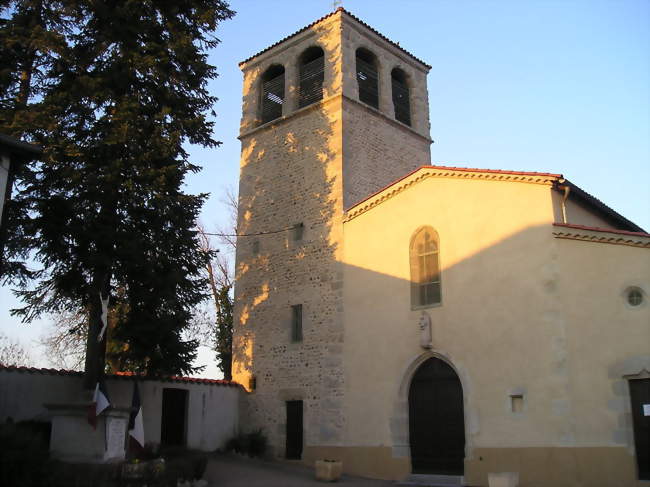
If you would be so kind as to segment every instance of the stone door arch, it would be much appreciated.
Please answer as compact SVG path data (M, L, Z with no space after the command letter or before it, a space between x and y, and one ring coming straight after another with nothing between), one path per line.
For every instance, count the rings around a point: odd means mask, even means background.
M392 453L394 458L408 458L410 465L411 449L409 426L409 394L412 381L419 369L428 361L433 358L443 362L452 369L460 382L462 389L462 411L464 426L463 435L465 447L463 458L468 459L471 455L471 441L472 435L477 434L479 430L477 414L467 406L470 402L469 378L463 366L444 354L437 351L427 351L410 359L402 372L390 421L390 427L392 442Z

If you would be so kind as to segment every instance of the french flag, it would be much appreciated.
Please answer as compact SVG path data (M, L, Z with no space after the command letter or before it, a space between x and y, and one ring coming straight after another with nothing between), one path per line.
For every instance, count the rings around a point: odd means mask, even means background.
M97 383L93 397L93 400L89 407L88 414L88 423L96 430L97 422L97 417L106 409L110 406L110 401L105 383L104 382L103 377Z
M145 442L144 435L142 405L141 404L139 390L137 382L134 382L134 389L131 410L128 428L130 436L142 447L144 447Z

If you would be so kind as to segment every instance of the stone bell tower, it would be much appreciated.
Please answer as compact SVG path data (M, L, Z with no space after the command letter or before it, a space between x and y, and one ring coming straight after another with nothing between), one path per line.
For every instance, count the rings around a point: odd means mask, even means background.
M354 438L346 438L345 315L342 298L343 289L342 254L344 246L343 224L345 209L420 166L431 163L426 75L430 67L343 9L338 9L240 63L244 75L238 228L233 348L233 378L250 390L244 412L247 428L263 428L276 455L309 460L335 448L354 446Z

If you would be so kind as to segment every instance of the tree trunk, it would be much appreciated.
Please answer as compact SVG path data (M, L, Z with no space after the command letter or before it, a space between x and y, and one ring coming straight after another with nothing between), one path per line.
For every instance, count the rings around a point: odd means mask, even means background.
M20 63L20 74L19 89L16 98L12 118L10 135L20 138L23 134L22 122L16 128L16 115L25 113L32 93L32 82L34 67L36 61L37 51L32 42L29 42L24 51ZM34 31L38 27L45 30L42 14L42 2L38 2L34 6L33 10L27 18L27 23L24 27L30 31Z
M232 379L232 353L230 356L230 360L225 361L223 365L224 380L231 381Z
M116 201L109 198L102 204L97 223L98 228L102 229L101 234L103 238L99 238L96 242L97 248L97 255L101 256L101 260L94 269L90 290L88 315L89 321L85 366L84 389L93 389L98 381L104 374L106 359L106 347L108 331L108 325L100 343L98 338L103 326L101 318L102 312L102 296L105 300L110 297L110 285L112 274L112 256L115 237L110 230L116 228Z
M206 267L208 274L210 284L214 302L217 313L220 313L220 306L217 286L215 281L214 272L211 259L207 261Z
M88 313L89 325L86 346L84 388L90 390L94 389L97 383L104 373L105 367L105 361L107 336L108 330L106 330L101 341L98 341L98 337L103 325L101 318L102 310L102 305L100 297L100 293L105 298L109 296L110 290L108 285L109 279L103 278L104 274L97 273L93 281Z

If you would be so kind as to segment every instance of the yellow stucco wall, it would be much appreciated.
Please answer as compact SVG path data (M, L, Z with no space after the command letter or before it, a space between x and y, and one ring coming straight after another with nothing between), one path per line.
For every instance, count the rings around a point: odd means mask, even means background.
M571 196L564 202L564 193L561 191L554 191L552 195L554 203L554 217L556 222L563 222L564 215L566 218L566 223L595 227L606 229L616 229L617 227L607 220L601 215L597 214L591 209L577 202ZM564 213L562 208L564 204Z
M604 244L558 239L557 244L561 271L558 286L563 318L567 329L565 346L568 354L566 367L571 401L564 410L572 422L570 432L573 444L622 445L631 449L633 445L628 391L625 378L650 369L650 308L648 301L650 294L650 249L622 245ZM637 286L644 290L646 300L641 306L633 307L627 303L625 291L632 286Z
M561 470L575 478L613 478L598 470L607 463L595 460L604 454L583 448L601 447L627 460L612 471L625 482L619 485L633 485L634 473L633 443L626 383L622 374L646 364L650 341L650 306L630 309L623 296L627 286L636 285L650 291L650 253L647 248L560 239L553 237L555 191L548 185L508 181L432 177L416 183L344 223L344 256L345 362L347 445L357 447L392 447L397 478L408 455L408 389L410 376L425 357L438 355L457 370L464 389L466 442L466 476L478 485L485 485L487 471L530 469L532 463L521 462L521 451L547 451L547 463L577 455L584 460ZM432 320L434 350L430 354L420 347L418 321L421 310L410 310L409 241L416 229L429 224L439 233L442 277L442 305L426 309ZM524 394L524 412L512 414L509 401L511 393ZM522 473L530 482L521 485L551 485L538 482L541 471ZM566 457L564 448L579 450Z

